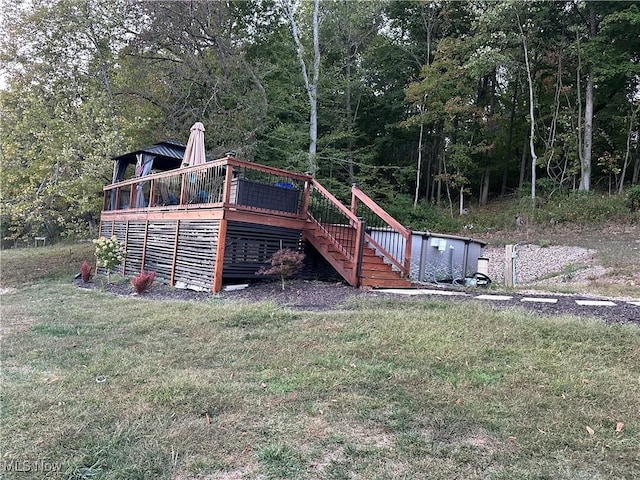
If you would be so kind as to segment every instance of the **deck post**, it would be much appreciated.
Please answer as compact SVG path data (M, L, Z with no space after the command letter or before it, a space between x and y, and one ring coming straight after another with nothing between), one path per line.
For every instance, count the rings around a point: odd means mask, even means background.
M354 215L357 215L357 204L358 200L356 194L355 195L355 190L357 187L358 189L357 184L353 184L351 190L351 203L350 207L351 211Z
M408 234L405 241L405 245L404 260L403 265L405 269L405 278L409 279L411 272L411 262L412 240L412 234L411 230L407 227Z
M364 244L365 220L359 217L356 228L356 240L354 252L354 260L355 264L353 270L353 279L352 286L359 287L360 282L360 278L362 271L362 267Z
M175 270L177 258L178 245L179 239L180 219L176 219L176 225L174 241L173 254L171 268L170 281L170 285L174 287L175 281Z
M225 250L226 242L227 220L223 217L220 222L218 233L218 240L216 248L212 287L212 293L215 293L221 290L222 286L222 280L224 261Z
M230 200L231 184L233 177L233 167L228 162L226 165L225 179L223 184L222 201L223 205L227 205ZM226 235L226 221L225 223L225 237Z
M187 204L187 195L186 190L187 175L183 173L182 175L181 182L181 187L180 198L179 203L181 206Z
M302 200L301 211L300 213L307 217L308 213L310 199L311 189L311 185L310 181L306 180L304 183L304 188Z
M146 258L146 250L148 238L149 220L145 220L145 229L143 245L141 264L141 271L144 271L145 262Z
M154 207L155 205L155 181L153 178L150 182L150 189L148 206L150 207Z
M125 247L125 252L128 248L129 225L130 221L128 220L127 220L125 226L125 237L124 241ZM122 265L122 276L125 277L126 275L126 264L127 258L125 254ZM115 225L115 219L112 224Z

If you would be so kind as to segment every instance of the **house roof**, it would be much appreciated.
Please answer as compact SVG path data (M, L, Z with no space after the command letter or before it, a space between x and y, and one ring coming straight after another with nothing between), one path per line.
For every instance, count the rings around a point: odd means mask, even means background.
M113 160L117 162L123 162L127 164L136 164L136 155L143 153L154 155L155 157L153 165L154 169L163 170L170 170L180 167L184 156L186 145L174 140L164 140L151 146L139 149L135 151L113 157Z

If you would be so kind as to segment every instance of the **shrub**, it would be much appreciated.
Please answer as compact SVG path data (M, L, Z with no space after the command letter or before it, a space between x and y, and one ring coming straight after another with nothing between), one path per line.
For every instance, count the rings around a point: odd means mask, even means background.
M88 283L90 280L92 276L92 271L93 267L85 261L82 262L81 269L80 268L81 277L84 283Z
M115 235L110 238L102 237L92 241L96 246L95 257L96 255L96 268L101 267L105 269L107 274L107 281L110 281L110 275L113 269L122 263L126 255L126 251L123 244L121 244L117 239Z
M636 212L634 211L640 210L640 185L635 185L630 188L627 192L625 198L625 205L629 208L631 212Z
M132 278L131 284L136 294L141 294L146 291L150 287L153 282L155 277L155 271L145 272L143 269L138 276Z
M285 290L285 279L300 271L303 265L305 254L288 248L281 248L272 255L270 261L270 267L263 267L256 273L260 275L279 275L282 283L282 290Z

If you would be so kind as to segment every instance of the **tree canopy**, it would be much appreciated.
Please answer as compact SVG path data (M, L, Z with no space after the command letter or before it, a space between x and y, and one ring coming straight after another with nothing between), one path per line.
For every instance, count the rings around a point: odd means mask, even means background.
M526 189L545 193L578 188L620 192L640 179L638 110L640 106L640 8L635 1L492 1L378 0L355 2L348 0L256 0L216 2L133 2L125 0L36 0L6 4L0 14L0 57L3 81L0 91L2 239L18 239L38 235L53 237L82 235L93 225L101 207L101 187L111 179L113 156L169 138L186 141L191 124L201 120L207 129L206 146L212 156L234 149L240 158L303 172L312 164L315 175L340 197L354 181L383 203L405 196L419 202L475 202L486 203L490 197ZM300 66L308 67L306 81Z

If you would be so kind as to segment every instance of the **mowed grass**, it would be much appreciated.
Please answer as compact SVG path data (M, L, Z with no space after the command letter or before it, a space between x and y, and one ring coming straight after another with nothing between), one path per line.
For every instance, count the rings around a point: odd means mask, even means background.
M624 479L640 477L640 330L633 326L607 326L600 322L568 317L544 318L519 310L493 310L485 304L428 301L356 301L340 312L294 312L269 303L243 305L216 298L206 302L155 301L111 296L98 290L85 291L72 286L63 270L46 274L48 280L29 282L2 296L1 443L0 478L112 479L296 479L448 479L452 478L533 479Z
M68 285L49 283L26 287L2 298L2 316L31 327L11 333L2 340L2 461L47 461L60 469L48 478L152 479L191 478L576 478L633 478L640 475L639 428L640 335L637 328L569 318L540 318L518 311L494 311L481 305L427 302L358 304L350 312L296 313L268 304L161 302L112 297L97 291L85 292ZM22 473L20 478L41 478L41 472ZM625 424L621 432L615 432L618 422Z
M0 251L0 283L2 287L7 288L44 279L71 277L80 271L80 267L83 261L87 261L90 265L95 265L95 246L90 242L75 244L60 244L43 247L24 248L4 250Z

